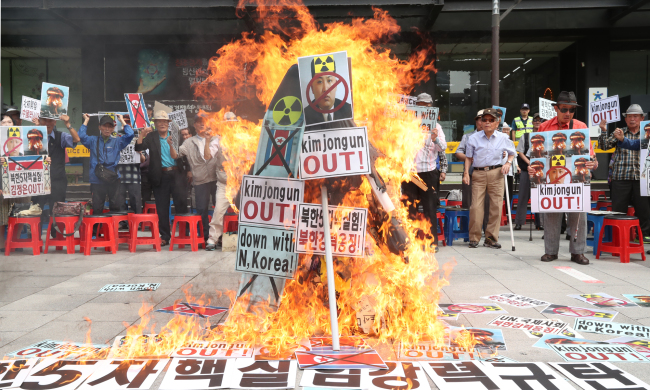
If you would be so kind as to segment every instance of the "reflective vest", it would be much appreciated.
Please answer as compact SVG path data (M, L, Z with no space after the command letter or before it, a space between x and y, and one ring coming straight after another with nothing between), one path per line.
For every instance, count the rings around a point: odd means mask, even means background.
M526 122L523 121L521 117L517 117L514 119L516 128L515 136L515 140L519 140L520 137L525 133L531 133L533 130L533 122L531 117L527 118Z

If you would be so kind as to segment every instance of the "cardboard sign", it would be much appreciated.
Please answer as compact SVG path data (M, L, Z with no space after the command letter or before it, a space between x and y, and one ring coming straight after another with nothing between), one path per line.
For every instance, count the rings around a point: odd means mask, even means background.
M138 283L136 284L108 284L103 287L98 292L123 292L146 291L155 291L162 283Z
M642 362L646 363L650 361L630 347L624 344L618 345L589 344L577 345L565 345L549 344L550 348L563 358L565 361L574 362L602 361L617 362Z
M489 371L482 371L483 366L480 362L468 361L463 362L422 362L421 364L427 374L440 390L475 390L482 389L491 390L508 389L507 384L497 375Z
M606 342L611 344L612 343L626 344L635 350L635 351L649 359L650 359L650 340L646 339L642 339L637 337L631 337L623 336L625 337L620 337L608 340Z
M497 305L492 304L474 303L459 303L457 304L438 304L439 307L444 313L449 314L457 313L458 314L495 314L508 313Z
M370 174L369 147L366 126L347 129L312 131L306 133L302 141L300 157L300 176L302 180L310 179L367 174Z
M283 228L263 227L240 223L238 231L237 246L236 271L262 275L267 275L282 278L293 279L298 263L298 255L294 251L294 232Z
M331 237L329 239L333 256L363 257L364 253L367 216L367 209L336 206L328 206ZM318 204L311 204L301 203L298 210L299 220L296 229L297 242L295 252L302 253L325 254L325 239L323 229L322 206Z
M184 302L180 302L180 303L160 309L156 310L156 312L161 312L173 314L177 314L187 316L197 316L201 318L206 318L211 317L215 315L221 314L228 311L228 308L224 307L218 307Z
M43 82L41 91L40 108L40 118L59 119L62 114L67 114L68 110L69 94L69 87Z
M246 343L240 342L231 343L216 341L191 341L186 343L178 350L171 354L171 357L180 358L208 358L213 359L217 358L221 359L230 358L251 358L253 355L254 348Z
M47 339L24 348L8 353L7 356L13 358L25 359L28 358L38 358L75 359L92 356L101 356L108 353L110 346L105 344L90 344L51 340Z
M170 119L176 123L181 130L184 129L188 129L189 127L186 112L185 110L178 110L172 112L168 114Z
M604 120L608 123L611 123L620 121L621 113L618 94L617 95L589 103L589 126L599 126L600 122Z
M557 112L554 109L553 103L555 103L554 101L546 99L545 99L541 97L539 99L539 114L541 118L545 120L549 120L557 116Z
M646 307L650 307L650 295L638 294L620 294L622 295L639 306Z
M130 164L141 164L140 157L140 152L135 151L135 145L137 141L137 136L134 136L130 144L125 147L125 148L121 150L120 155L120 159L117 165Z
M301 376L300 385L303 390L310 389L318 390L339 389L345 390L366 389L370 389L368 370L354 369L343 369L339 370L323 369L316 369L314 370L305 370L301 372Z
M29 97L23 95L22 97L20 115L20 119L24 120L31 121L35 118L38 118L40 114L40 107L41 105L40 100Z
M50 164L44 162L45 156L21 156L17 157L5 157L5 162L2 166L2 180L3 196L6 198L13 198L29 196L47 195L51 193Z
M584 390L593 390L614 389L623 390L628 389L633 390L650 389L649 385L630 374L608 362L598 363L593 363L585 362L583 363L548 363L554 368Z
M485 372L497 376L513 389L534 389L557 390L573 390L574 388L569 383L543 363L537 363L533 362L527 363L497 363L483 362L481 369Z
M597 320L589 320L578 318L576 317L574 329L581 330L590 333L624 336L631 336L650 339L650 328L642 325L620 323L599 321Z
M526 297L525 296L509 293L505 293L503 294L493 295L481 297L483 299L491 300L492 301L506 304L511 306L523 308L529 308L537 306L545 306L551 303L544 301Z
M547 334L560 334L562 330L566 328L568 324L558 321L553 321L546 319L536 319L517 317L503 315L496 318L487 324L489 326L495 326L504 328L521 329Z
M67 152L69 158L86 157L90 157L90 150L80 143L73 148L66 148L66 152Z
M591 209L590 186L586 186L582 183L576 183L574 184L547 184L539 185L535 188L531 188L531 210L536 213L538 212L542 213L549 212L555 213L560 212L584 212Z
M650 151L647 146L649 140L641 136L642 139L640 143L639 170L640 168L640 186L641 196L650 196L650 157L649 153ZM650 133L650 120L640 122L641 135L644 135Z
M297 367L296 361L285 360L281 361L258 361L254 359L249 359L241 358L236 360L234 366L228 372L228 377L229 387L233 389L294 389L296 385Z
M60 360L48 358L42 361L34 367L22 384L20 388L26 390L74 390L80 385L96 370L107 364L108 360Z
M36 357L32 359L8 360L0 360L0 388L4 389L18 387L24 380L35 366L38 360Z
M618 312L599 309L588 309L563 305L551 304L541 312L542 314L559 315L567 317L606 321L607 322L611 322L618 313Z
M610 295L605 293L598 293L594 294L572 294L568 295L568 296L579 300L597 307L603 308L612 307L637 307L636 304Z
M358 369L388 369L378 352L369 349L355 352L347 352L343 351L335 352L306 352L296 351L295 354L300 368L304 370L311 369L326 369L335 370Z
M304 190L304 181L288 178L284 179L245 175L242 180L241 191L241 211L239 215L239 222L241 223L289 228L294 228L296 224L297 210L299 204L303 202Z
M161 390L184 390L229 388L230 386L225 377L226 372L229 376L234 370L235 360L231 359L208 359L181 358L177 359L173 359L159 388Z
M142 129L150 126L148 115L145 104L142 94L138 93L124 93L126 104L129 114L131 126L134 129Z
M353 119L353 104L352 87L347 52L342 51L334 53L322 54L298 58L301 97L306 126L309 126L330 121Z
M88 379L77 390L105 390L128 389L135 389L146 390L151 388L157 378L163 371L170 359L158 359L154 360L136 359L110 359L104 364L96 369Z

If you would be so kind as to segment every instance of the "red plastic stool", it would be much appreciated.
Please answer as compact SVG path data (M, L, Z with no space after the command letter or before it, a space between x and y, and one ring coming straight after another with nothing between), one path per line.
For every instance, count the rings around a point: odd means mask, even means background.
M128 217L129 213L134 213L131 211L120 211L118 212L114 212L106 213L106 215L110 215L112 218L112 223L114 232L114 236L116 240L117 245L124 244L129 244L130 234L129 232L119 232L119 226L121 221L128 221ZM106 250L108 251L108 247Z
M117 244L115 238L113 224L111 215L103 214L101 215L94 215L84 217L82 224L80 245L86 256L90 255L91 249L97 247L110 248L111 253L115 254L117 250ZM99 225L97 231L97 235L95 239L92 239L94 225Z
M446 206L458 206L462 207L462 201L452 200L447 200L446 202Z
M169 245L170 246L169 250L173 252L173 246L178 245L179 249L183 249L186 244L190 245L193 252L198 251L199 246L204 245L203 228L201 217L199 214L188 213L184 214L176 214L174 217L171 233L171 239ZM179 233L178 237L175 236L176 228L179 223L181 223L179 227ZM189 235L187 235L186 228L186 222L189 226ZM200 226L197 232L197 225L201 225Z
M604 210L611 211L612 203L612 201L610 200L606 200L602 199L597 201L597 210Z
M598 201L600 196L602 195L604 197L606 196L605 191L593 191L592 189L591 194L591 200L594 201Z
M596 259L600 259L600 252L610 253L615 256L618 254L621 263L630 263L629 255L633 253L641 253L643 261L646 261L644 248L642 239L639 243L630 242L630 230L636 227L638 236L643 238L639 222L637 217L625 215L611 215L605 217L599 236L598 247L596 255ZM603 242L603 235L607 226L612 226L612 242Z
M227 213L224 215L223 228L224 228L223 233L234 232L238 231L238 214L234 213Z
M156 214L157 212L156 205L154 201L146 201L143 208L143 213L146 214Z
M157 252L161 252L161 239L159 233L158 216L155 214L128 214L129 232L129 252L136 252L136 247L139 245L152 245ZM149 237L138 237L138 230L139 224L150 226L151 236Z
M33 248L33 255L40 255L41 247L43 246L43 242L41 238L41 216L27 216L23 217L19 216L17 217L9 217L7 235L7 240L5 246L5 256L9 256L11 252L18 248ZM30 226L30 238L22 239L21 240L20 235L22 228L20 225L24 225L26 224ZM21 228L16 228L18 226Z
M630 205L629 207L628 205L627 215L631 216L635 216L635 211L634 207Z
M54 229L53 225L54 223L52 217L50 217L50 222L47 229L46 236L46 241L44 247L44 253L47 254L50 246L56 246L56 250L60 250L65 246L67 250L67 254L71 254L75 253L75 246L80 244L80 239L73 236L75 234L65 237L60 233L56 231L56 238L51 238L51 230ZM74 232L74 226L79 220L79 215L68 215L66 216L56 216L56 223L60 231L67 233Z
M441 213L437 213L438 228L439 228L440 233L438 233L438 239L440 243L441 238L442 236L442 240L443 246L446 246L446 242L444 232L444 228L443 221L444 217Z

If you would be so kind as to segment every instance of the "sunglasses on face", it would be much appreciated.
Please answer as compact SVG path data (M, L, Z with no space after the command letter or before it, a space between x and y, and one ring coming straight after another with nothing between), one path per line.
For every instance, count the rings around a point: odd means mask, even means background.
M559 110L561 113L565 113L569 112L570 113L574 113L576 112L576 108L574 107L572 108L563 108Z
M494 119L481 119L481 122L489 123L493 123L497 121Z

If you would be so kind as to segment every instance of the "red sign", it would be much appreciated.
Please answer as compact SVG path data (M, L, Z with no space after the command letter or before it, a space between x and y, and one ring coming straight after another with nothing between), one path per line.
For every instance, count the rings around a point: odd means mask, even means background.
M312 352L306 352L296 351L295 353L300 369L387 369L387 366L375 350L364 350L363 351L351 353L331 352L324 353Z
M158 312L163 312L172 314L176 314L188 316L198 316L202 318L206 318L209 317L226 312L228 308L221 307L207 306L189 303L182 302L169 307L165 307L155 311Z

